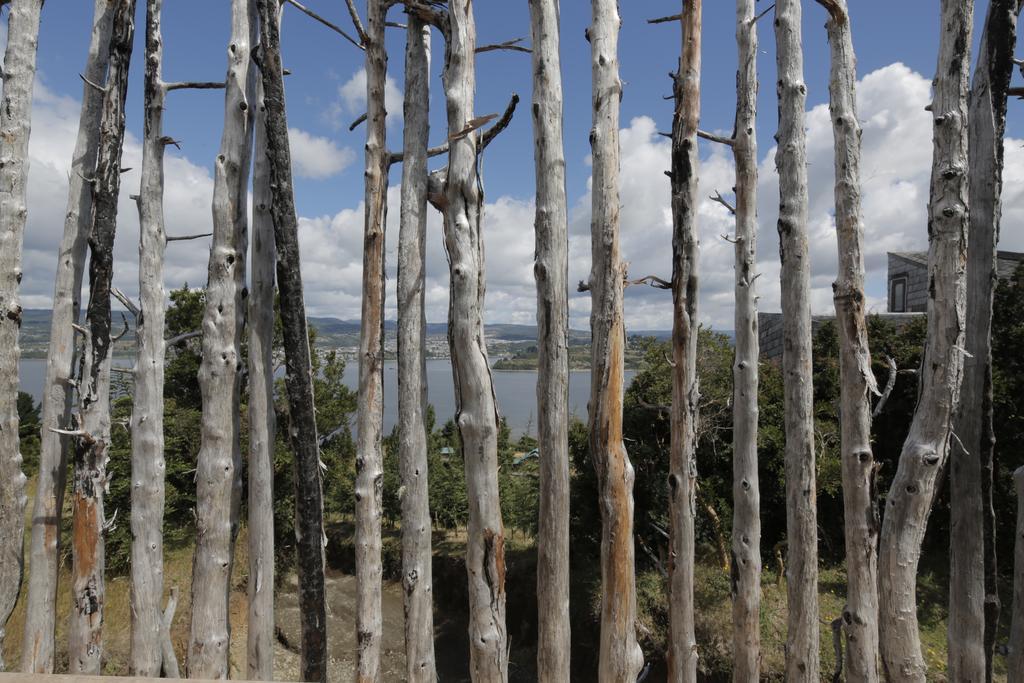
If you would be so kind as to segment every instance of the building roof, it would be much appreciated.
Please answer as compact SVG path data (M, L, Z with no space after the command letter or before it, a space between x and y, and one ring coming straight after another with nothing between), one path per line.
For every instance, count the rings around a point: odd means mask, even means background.
M996 253L998 258L997 273L999 279L1006 279L1011 277L1018 265L1024 262L1024 252L1016 252L1000 250ZM891 255L922 266L927 266L927 252L890 252Z

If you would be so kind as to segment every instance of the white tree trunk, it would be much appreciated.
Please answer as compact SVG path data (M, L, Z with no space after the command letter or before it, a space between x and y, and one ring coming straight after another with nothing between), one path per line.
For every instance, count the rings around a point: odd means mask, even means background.
M780 207L778 225L782 266L783 365L786 448L785 457L788 561L787 576L788 615L787 620L786 681L819 681L819 629L818 625L816 495L811 354L812 338L809 292L810 276L807 235L808 192L807 185L805 117L806 86L803 81L803 66L800 0L779 0L775 9L779 111L778 148L776 159L780 189Z
M1013 599L1011 617L1011 628L1007 655L1008 683L1024 683L1024 466L1014 472L1014 478L1018 504L1013 575Z
M967 267L966 351L961 399L955 421L957 438L952 445L950 476L951 506L951 552L948 648L950 678L959 681L991 681L993 648L999 608L995 582L994 526L991 496L994 437L992 422L992 357L991 344L992 300L996 278L998 232L1001 213L1003 150L1008 88L1012 78L1019 0L997 0L990 4L980 47L969 104L969 179L970 231Z
M130 670L133 676L159 677L163 660L162 647L163 549L162 540L165 487L164 437L164 327L165 295L163 271L166 242L163 207L164 179L164 147L162 120L166 91L162 82L163 45L160 22L163 0L147 0L146 25L144 131L141 190L137 199L140 219L139 266L140 311L136 318L137 355L134 374L133 408L131 417L132 473L130 526L132 534L131 559L131 647Z
M569 525L568 384L568 228L563 127L562 81L560 51L560 9L558 0L531 0L534 127L536 180L535 255L534 273L537 285L537 311L539 368L537 388L538 443L540 454L540 503L537 551L538 646L537 673L540 683L568 681L570 676L569 563L570 546Z
M367 139L365 147L365 214L362 279L362 310L360 336L355 497L356 501L356 571L358 584L356 618L358 650L358 682L377 683L380 679L380 657L383 632L382 609L381 521L382 517L383 469L382 435L383 427L383 354L384 258L387 173L385 86L387 71L387 57L384 41L387 0L368 0L365 44L367 92Z
M249 562L247 644L247 677L251 680L273 680L275 633L274 604L275 567L274 522L274 453L276 433L273 350L275 277L276 254L271 207L272 200L266 134L266 112L262 83L257 78L254 142L252 236L251 251L251 289L249 301L249 423L248 506ZM275 16L279 23L281 14L279 10Z
M209 262L199 382L202 393L202 440L197 463L196 547L193 568L191 631L188 658L189 678L225 678L228 674L228 652L230 639L229 596L241 488L239 435L241 344L245 318L245 255L247 244L247 190L252 138L253 79L250 75L251 53L257 27L252 0L232 0L231 42L228 51L224 126L220 151L216 159L213 207L213 236Z
M302 639L300 658L301 680L327 682L327 648L322 488L315 412L312 367L304 303L298 237L298 224L295 209L277 13L279 9L276 0L257 0L260 22L260 49L257 55L264 92L266 151L270 177L271 200L270 204L277 255L276 275L279 289L286 371L285 378L289 404L288 432L295 457L296 491L296 514L295 523Z
M697 138L700 115L702 0L684 0L682 10L682 50L678 73L673 78L674 109L670 179L671 183L673 224L672 258L673 327L672 344L673 351L671 433L669 473L670 557L668 568L669 608L668 680L674 683L696 683L698 657L694 618L695 502L697 479L696 442L699 396L697 366L698 320L698 273L699 241L697 225L699 152Z
M593 156L591 295L592 379L589 409L590 453L597 472L602 515L601 569L602 583L601 633L598 678L601 683L634 681L643 666L643 654L636 639L635 624L637 615L633 531L633 471L622 437L624 364L623 279L625 265L621 262L619 244L619 114L622 89L618 64L618 37L620 22L616 0L592 0L592 24L587 33L591 45L593 126L590 136Z
M970 53L973 0L941 0L941 42L931 110L934 118L934 151L929 212L929 297L927 309L927 335L920 375L920 396L887 499L880 543L879 564L880 645L885 674L890 682L926 681L926 667L921 651L916 602L916 578L922 543L938 477L949 453L953 415L958 401L963 368L968 212L968 100Z
M446 206L444 228L450 271L449 343L451 350L456 403L456 415L464 456L469 515L466 563L469 583L471 677L475 683L508 681L508 650L505 617L505 571L504 534L499 497L497 454L498 415L483 329L485 286L482 226L483 202L482 180L477 173L477 132L466 131L474 117L476 31L471 0L449 1L449 43L444 75L450 149L445 189Z
M42 405L40 463L32 515L25 625L22 649L21 669L27 673L53 673L54 666L58 551L69 438L53 431L55 427L68 428L73 394L69 380L75 373L75 339L72 324L78 321L88 235L91 227L92 188L85 178L91 175L96 166L103 92L86 83L83 90L79 127L69 175L69 188L63 235L59 249ZM95 0L95 10L88 55L83 76L93 83L102 83L106 76L114 5L107 0Z
M27 213L28 146L31 127L32 96L35 77L40 15L43 0L11 0L8 15L8 40L3 66L3 88L0 103L0 649L3 645L6 623L19 595L22 579L24 554L23 541L26 479L21 469L17 400L19 384L18 368L20 355L19 338L22 311L18 294L21 278L21 257ZM0 671L4 671L4 662L0 653Z
M877 565L878 513L874 495L875 467L871 443L871 395L878 392L871 364L865 315L863 232L860 167L861 131L856 108L856 61L846 0L819 0L829 13L827 29L831 51L830 110L833 127L835 156L835 218L838 242L838 276L833 289L840 348L841 424L841 450L847 581L847 601L842 616L842 625L846 638L845 665L846 679L851 683L873 683L878 681L878 616Z
M102 633L105 591L104 498L109 481L106 470L110 436L111 286L125 119L125 107L134 33L135 0L119 0L115 5L110 45L109 68L100 127L100 141L94 178L92 224L89 236L90 256L90 290L84 358L79 379L80 432L76 440L74 457L72 547L72 601L68 639L69 670L73 674L99 674L102 666Z
M425 369L425 253L427 206L427 156L429 133L430 26L414 14L409 14L405 65L403 157L398 265L397 304L398 313L399 461L402 489L402 556L405 620L406 675L409 683L435 683L437 678L434 642L431 525L429 501L427 437L425 421L427 402L427 383Z
M758 683L760 672L761 531L757 439L758 425L759 343L757 327L757 183L758 166L756 128L758 83L757 76L758 37L756 23L755 0L737 0L737 22L736 33L738 54L737 107L733 138L733 151L736 168L735 319L735 343L733 407L733 503L732 555L733 677L734 683Z

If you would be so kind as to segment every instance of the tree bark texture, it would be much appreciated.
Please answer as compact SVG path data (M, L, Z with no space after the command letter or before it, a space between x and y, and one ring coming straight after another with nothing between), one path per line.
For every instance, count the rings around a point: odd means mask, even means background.
M75 372L75 335L72 325L78 322L88 236L91 228L93 198L91 184L86 180L95 170L100 138L100 121L104 96L102 91L86 83L83 88L79 127L69 175L69 188L63 235L58 254L44 389L41 403L40 466L32 515L26 607L21 666L25 673L54 673L56 601L61 515L65 485L69 437L51 430L56 427L69 429L73 393L70 381ZM104 83L107 72L114 5L108 0L96 0L88 55L83 76L93 83Z
M731 579L733 628L733 682L738 683L758 683L760 674L761 531L757 439L758 426L759 342L757 327L757 185L758 169L756 128L758 83L757 70L758 41L755 0L737 0L737 21L736 34L738 55L737 104L732 147L736 169L735 302L735 341L733 408L733 513Z
M131 419L131 533L131 644L130 673L139 677L158 677L161 673L163 630L163 518L165 493L164 426L164 321L165 315L164 258L166 243L163 206L164 182L164 151L167 141L163 138L162 123L166 91L162 79L163 40L161 30L162 0L147 0L144 98L144 132L141 188L137 200L140 218L139 267L140 310L136 318L137 355L134 372L133 405Z
M474 683L508 681L504 534L499 497L497 454L498 414L483 332L483 311L485 292L484 253L482 237L483 189L477 166L477 131L466 131L474 117L476 31L471 0L450 0L449 5L449 42L443 78L446 97L450 148L445 190L444 234L450 270L449 342L451 351L456 404L456 418L462 442L469 507L467 558L470 606L469 617L471 676Z
M673 78L674 109L670 176L673 223L672 263L673 324L672 345L673 358L670 463L668 482L670 513L670 558L668 566L669 605L668 680L674 683L696 683L698 657L694 619L695 503L697 479L696 442L699 396L699 383L697 374L699 241L697 228L699 165L697 134L700 116L702 0L684 0L682 4L682 50L678 73Z
M69 670L73 674L99 674L102 663L102 633L105 586L104 510L103 501L109 482L106 469L110 439L111 285L125 119L125 106L134 34L135 0L119 0L115 4L109 54L109 69L102 109L99 147L93 185L92 227L89 235L90 261L89 265L90 287L84 357L79 379L80 431L76 441L74 454L72 548L72 602L68 639Z
M8 14L8 40L3 66L3 89L0 102L0 648L4 640L5 626L19 595L24 567L24 511L27 502L19 438L19 419L17 404L19 383L18 368L20 356L19 338L22 310L18 294L21 280L21 258L27 214L28 147L31 128L32 96L35 78L40 16L43 0L11 0ZM0 653L0 671L4 671L4 662Z
M1008 683L1021 683L1024 679L1024 466L1013 473L1018 503L1013 576L1013 598L1011 620L1011 629L1007 655Z
M782 267L783 361L786 449L785 458L788 563L787 572L788 615L787 620L786 681L819 681L819 629L818 625L816 495L811 354L812 338L809 292L810 276L807 235L808 191L807 185L805 117L806 87L803 80L803 66L800 0L779 0L775 9L779 111L778 148L776 159L780 188L780 206L778 226Z
M386 192L388 168L386 142L386 113L384 93L387 73L387 57L384 39L388 0L368 0L365 45L365 64L367 87L367 108L365 158L365 221L364 225L359 370L355 498L356 502L356 541L358 682L377 683L380 679L381 642L383 635L382 602L381 525L383 506L383 341Z
M999 606L995 582L994 523L991 495L994 442L992 419L992 358L991 343L992 299L996 280L997 246L1001 209L1003 150L1008 90L1012 74L1019 0L997 0L989 5L969 102L969 235L965 345L968 355L964 360L964 376L954 430L959 438L952 443L950 476L951 510L950 596L948 636L948 662L951 679L971 683L991 681L993 651Z
M843 490L847 580L847 602L842 613L842 627L846 637L845 662L846 679L851 683L874 683L878 681L878 628L877 549L879 520L874 487L875 467L871 442L871 396L878 393L871 363L865 314L863 235L860 164L861 152L861 131L856 108L856 61L846 0L819 0L829 13L827 30L831 52L830 109L833 128L835 157L835 218L838 247L838 276L833 288L840 348L841 424L841 459Z
M274 449L276 434L276 416L274 402L274 368L273 353L276 250L271 212L272 199L271 174L267 152L266 113L262 82L258 79L255 87L256 111L254 128L253 200L249 311L249 425L248 510L249 562L247 644L247 677L252 680L273 680L275 629L273 594L275 582L274 525ZM274 21L281 21L280 3L272 3Z
M592 24L587 34L591 45L593 126L590 136L593 158L592 223L591 227L592 267L590 276L592 352L592 383L589 407L590 453L597 472L602 515L601 569L602 577L601 627L598 678L601 683L635 680L643 665L643 654L636 639L635 624L637 616L633 530L633 486L635 475L623 442L623 382L624 362L623 281L625 266L621 261L619 242L619 116L622 91L618 63L618 34L621 23L616 0L592 0Z
M322 488L314 402L312 368L301 277L297 218L295 209L281 58L279 25L274 19L278 10L275 0L257 0L260 19L261 47L258 57L264 92L267 156L270 173L271 209L277 255L277 274L285 353L285 381L289 403L289 435L295 455L296 478L296 529L302 639L300 659L300 675L303 681L327 681L327 651L324 576L325 569Z
M916 576L927 519L934 498L937 478L949 455L953 416L957 405L963 371L968 215L968 96L973 0L943 0L941 4L941 38L932 109L934 120L934 150L929 213L929 297L927 309L927 335L921 369L919 399L887 499L880 542L879 563L880 646L885 675L890 682L926 680L926 666L921 651L916 602Z
M188 659L189 678L227 678L230 636L229 597L241 492L240 397L241 342L245 320L245 257L247 245L247 190L252 141L253 80L250 76L251 50L256 41L256 21L253 0L231 0L231 37L228 49L224 127L214 172L213 229L202 331L202 359L198 377L202 396L201 444L197 462L196 548L194 556L191 625Z
M425 258L427 203L427 154L429 139L430 26L415 14L409 14L405 67L403 155L400 226L398 249L397 304L398 311L399 459L402 494L402 555L405 623L406 672L408 683L436 683L437 677L434 644L431 524L429 501L427 436L425 418L427 403L427 382L425 370Z
M533 80L533 111L536 179L535 254L534 273L537 285L538 361L537 406L540 459L540 505L537 550L538 642L537 673L539 682L548 683L570 680L569 560L570 554L569 519L568 386L568 228L563 127L563 101L560 47L560 8L558 0L530 0Z

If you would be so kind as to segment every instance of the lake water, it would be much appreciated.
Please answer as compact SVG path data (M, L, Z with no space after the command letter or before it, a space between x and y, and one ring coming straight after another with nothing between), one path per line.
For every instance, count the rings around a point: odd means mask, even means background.
M536 371L494 371L493 375L500 414L505 417L514 435L526 433L536 436ZM453 416L455 411L453 380L450 362L443 359L427 360L428 401L435 407L438 427ZM570 375L569 398L569 413L586 421L590 387L590 371L572 371ZM389 433L397 421L397 361L387 361L384 367L384 429ZM22 359L20 366L20 390L30 393L37 402L40 398L45 377L46 359ZM354 391L358 384L358 367L354 360L346 364L343 382ZM115 358L115 364L121 366L131 365L129 359ZM625 376L627 385L636 372L627 370Z

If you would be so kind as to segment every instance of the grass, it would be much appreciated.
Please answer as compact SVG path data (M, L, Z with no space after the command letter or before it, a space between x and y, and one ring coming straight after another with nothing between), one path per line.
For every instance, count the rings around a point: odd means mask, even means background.
M731 606L729 573L713 562L715 554L711 548L700 548L695 585L696 635L700 650L700 667L710 680L727 680L731 664ZM946 578L942 573L925 570L917 576L922 647L929 670L929 681L946 681ZM763 575L761 625L762 651L762 680L783 681L787 609L785 583L769 563ZM130 641L130 584L127 576L108 577L105 609L104 674L125 676L128 672ZM669 629L664 578L656 571L642 571L637 578L640 640L648 657L663 651ZM165 547L165 592L175 585L179 590L179 602L171 637L180 661L184 662L189 636L193 547ZM232 624L231 675L238 678L245 669L247 553L246 532L243 527L236 546L230 606ZM830 622L841 614L845 599L845 576L841 567L822 568L819 575L819 620L821 636L821 672L828 678L835 667ZM508 539L510 602L525 603L532 597L535 567L533 540L521 535ZM60 568L60 585L57 601L57 671L67 671L67 626L71 602L69 557ZM20 660L21 640L25 616L25 587L9 623L3 656L13 669ZM573 595L587 595L582 611L592 629L599 612L599 585L591 567L582 568L577 565L573 580L586 580L586 589ZM457 564L465 553L465 529L435 534L435 556ZM400 571L400 547L398 529L387 529L384 541L385 566L391 575ZM350 523L334 523L330 549L349 545L352 530ZM516 659L528 665L532 656L523 637L518 637ZM996 680L1005 680L1005 660L996 657ZM462 580L461 564L449 568L449 580ZM510 613L532 611L532 605L521 604L522 610L510 604ZM460 601L460 592L448 596ZM439 585L438 600L445 593Z

